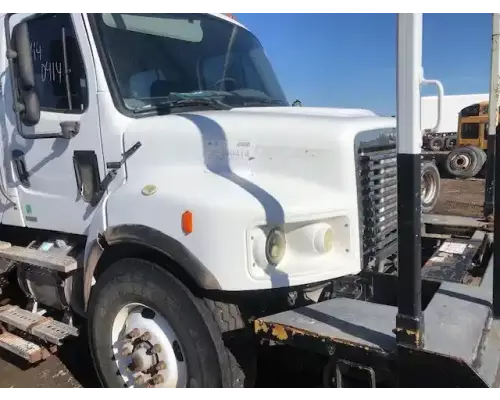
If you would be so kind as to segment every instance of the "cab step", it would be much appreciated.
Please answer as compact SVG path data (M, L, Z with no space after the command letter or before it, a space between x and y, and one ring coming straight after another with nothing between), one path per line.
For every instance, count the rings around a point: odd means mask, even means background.
M48 349L26 340L8 331L4 331L3 333L0 333L0 347L26 360L30 363L35 363L47 359L55 350L55 346L53 346Z
M17 306L11 305L0 307L0 321L17 329L56 345L61 345L63 340L70 336L77 337L79 333L78 329L72 326L32 312L23 309Z
M18 246L14 246L7 242L0 241L0 258L29 264L64 273L68 273L78 268L76 259L61 252L47 252L30 248Z

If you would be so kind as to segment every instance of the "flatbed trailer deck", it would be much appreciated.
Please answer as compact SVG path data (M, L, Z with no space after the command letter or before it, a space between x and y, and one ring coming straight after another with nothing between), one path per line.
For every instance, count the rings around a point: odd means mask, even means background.
M283 344L314 351L335 361L336 370L332 371L332 380L337 387L342 387L344 373L352 374L352 368L365 375L367 385L374 387L396 377L397 381L388 383L396 386L454 387L459 381L461 387L499 387L500 339L500 322L492 316L494 266L493 257L487 255L485 249L475 246L476 252L484 256L484 275L476 282L461 283L457 281L458 274L443 275L434 279L425 276L426 265L422 270L422 305L425 324L425 335L420 349L398 344L394 327L398 309L396 301L386 296L370 301L342 297L256 319L254 323L255 332L259 337ZM458 233L474 228L474 233L469 241L450 239L447 243L454 244L465 243L465 247L485 241L491 246L492 234L482 230L483 222L475 219L424 215L424 225L450 228L450 222L455 222ZM397 275L372 274L365 277L372 280L374 293L386 293L390 291L397 296ZM443 252L438 249L432 257L442 257ZM455 255L458 251L449 246L449 255ZM460 263L455 263L456 268L460 268Z

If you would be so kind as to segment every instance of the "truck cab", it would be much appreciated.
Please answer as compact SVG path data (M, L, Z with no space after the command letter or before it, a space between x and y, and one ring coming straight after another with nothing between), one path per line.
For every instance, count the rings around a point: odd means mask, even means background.
M0 320L19 321L13 314L36 320L44 313L60 312L63 333L55 342L78 333L76 318L88 329L90 350L103 386L244 386L244 369L253 363L239 360L225 335L243 329L253 316L331 297L333 282L368 268L380 269L397 251L397 228L395 119L380 117L369 111L290 106L261 44L250 31L229 16L207 14L9 14L0 16L0 25L5 31L0 40L0 120L2 167L0 171L2 240L1 256L7 261L0 271L12 285L14 273L29 307L3 309ZM252 359L252 351L245 352L244 360Z
M30 89L22 81L22 59L4 60L4 143L13 167L3 179L16 208L5 203L2 218L4 224L96 237L111 227L142 226L165 235L195 254L221 287L232 290L270 288L276 286L265 255L251 247L275 228L294 231L299 239L296 250L287 255L291 285L330 278L358 269L359 250L357 188L353 180L340 177L339 170L346 170L349 178L356 172L355 140L359 132L377 129L393 133L395 121L359 111L300 108L290 108L265 53L254 35L232 19L222 16L185 16L177 14L157 16L107 14L93 15L50 14L29 16L15 15L3 17L10 30L26 29L30 47ZM310 225L323 232L328 226L338 232L332 238L350 237L336 249L342 268L324 267L325 255L314 255L313 249L300 249L300 232ZM302 257L311 258L314 274L304 274L299 262ZM182 223L188 214L193 224L188 232ZM229 266L241 264L246 259L248 266L241 270ZM68 137L61 137L66 125L71 132ZM125 162L119 163L131 148L133 152Z

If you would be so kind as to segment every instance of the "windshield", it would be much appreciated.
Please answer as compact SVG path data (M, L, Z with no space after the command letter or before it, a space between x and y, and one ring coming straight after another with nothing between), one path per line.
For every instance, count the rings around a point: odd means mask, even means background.
M171 104L179 99L193 98L216 98L220 101L233 107L287 105L286 99L264 50L255 36L245 29L225 20L205 14L96 14L95 20L101 44L122 102L130 111L153 110L165 104ZM209 103L190 101L194 106L203 107Z

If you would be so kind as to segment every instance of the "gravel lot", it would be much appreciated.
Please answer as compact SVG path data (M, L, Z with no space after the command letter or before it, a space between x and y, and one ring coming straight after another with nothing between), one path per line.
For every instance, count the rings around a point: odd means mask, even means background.
M484 180L480 179L474 180L465 180L443 179L439 201L432 213L440 214L455 215L477 217L482 217L484 196Z
M86 338L76 339L74 345L64 346L57 355L34 367L29 366L21 362L14 356L0 351L0 387L4 388L11 387L60 387L64 388L79 387L99 387L98 381L93 371L92 364L86 346ZM450 214L466 216L481 216L484 191L484 180L454 180L444 179L442 183L440 200L435 210L436 214ZM267 358L271 363L263 362L263 367L259 369L259 386L290 387L314 387L320 385L320 377L315 374L307 376L302 373L295 377L289 375L283 376L276 376L277 369L272 368L272 357Z

